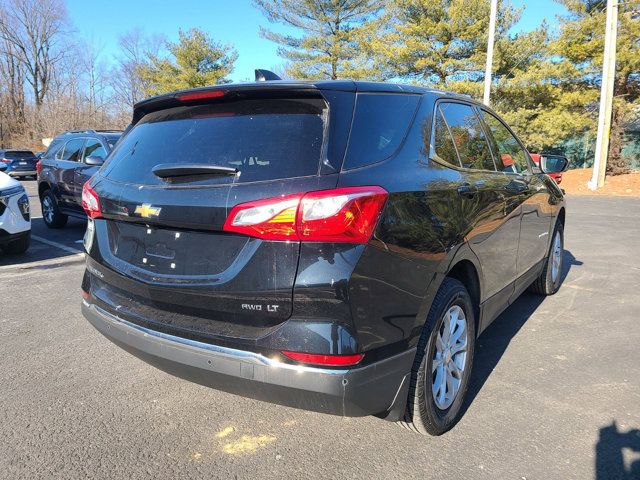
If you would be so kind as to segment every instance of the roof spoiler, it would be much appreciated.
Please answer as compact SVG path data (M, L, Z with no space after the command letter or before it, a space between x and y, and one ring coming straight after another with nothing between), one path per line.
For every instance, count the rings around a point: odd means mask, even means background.
M264 69L255 69L255 81L257 82L282 80L278 75L268 70Z

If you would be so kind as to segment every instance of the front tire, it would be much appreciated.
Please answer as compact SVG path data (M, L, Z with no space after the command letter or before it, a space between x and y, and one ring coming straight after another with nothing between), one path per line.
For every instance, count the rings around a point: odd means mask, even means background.
M30 230L27 235L24 236L19 239L6 244L1 247L3 251L7 254L20 254L25 253L28 249L30 245Z
M529 290L536 294L545 295L552 295L556 293L560 286L561 282L564 251L563 228L562 224L558 223L554 231L548 256L545 260L543 269L536 281L529 286Z
M68 216L61 213L58 207L56 199L51 190L46 190L41 197L41 205L43 218L47 227L54 229L61 228L65 226L68 220Z
M421 434L441 435L454 427L461 417L461 412L471 373L475 342L475 318L472 300L464 285L460 281L450 278L445 278L432 304L418 345L412 373L404 422L400 422L409 429Z

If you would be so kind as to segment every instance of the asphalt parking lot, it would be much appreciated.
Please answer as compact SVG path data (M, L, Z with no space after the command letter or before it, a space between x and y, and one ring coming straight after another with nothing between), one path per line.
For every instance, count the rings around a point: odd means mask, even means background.
M456 428L442 437L422 437L376 418L340 418L272 405L211 390L172 377L137 360L102 337L81 317L79 287L83 270L82 237L85 223L73 220L65 230L48 231L41 221L35 181L26 181L32 203L34 240L28 254L18 257L0 256L0 478L392 478L591 479L640 478L640 199L605 197L572 197L568 199L564 283L558 295L544 299L527 293L512 306L480 337L466 413Z

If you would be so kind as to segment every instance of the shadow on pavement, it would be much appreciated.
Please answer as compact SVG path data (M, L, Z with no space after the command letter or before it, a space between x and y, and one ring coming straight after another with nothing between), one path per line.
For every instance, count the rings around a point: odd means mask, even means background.
M599 430L599 438L595 448L595 452L596 456L595 460L596 480L636 479L640 479L640 460L636 460L631 463L628 468L625 466L623 453L625 449L637 454L640 450L640 429L632 429L625 433L619 431L616 423L614 420L611 425L607 425Z
M540 295L525 292L499 316L495 320L482 334L477 341L474 358L473 368L466 398L462 408L464 414L473 401L496 366L512 339L518 332L543 301L545 297ZM584 263L576 259L570 251L565 249L563 259L562 281L564 282L571 268L575 266L580 266Z

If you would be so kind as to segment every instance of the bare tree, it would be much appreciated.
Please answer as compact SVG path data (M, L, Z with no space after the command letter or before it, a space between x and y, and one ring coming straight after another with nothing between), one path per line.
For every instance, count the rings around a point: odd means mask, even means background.
M36 110L40 109L46 95L54 66L62 58L63 50L57 47L63 36L67 20L65 7L61 0L1 0L0 5L0 37L6 44L12 47L3 53L12 57L24 66L26 75L26 81L30 85Z
M145 98L145 82L140 74L141 67L147 64L150 58L158 57L166 41L165 36L157 35L148 37L139 29L134 29L122 35L119 39L119 43L122 53L116 60L116 64L112 72L112 87L117 100L122 106L130 108L139 101Z

